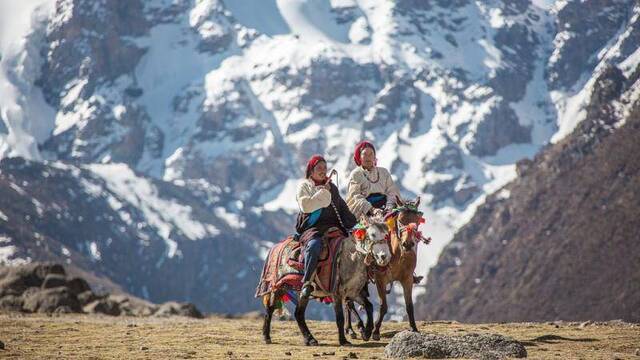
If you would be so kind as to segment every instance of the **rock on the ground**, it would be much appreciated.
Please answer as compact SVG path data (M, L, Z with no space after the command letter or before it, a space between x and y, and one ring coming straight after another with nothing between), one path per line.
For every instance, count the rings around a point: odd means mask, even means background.
M509 357L522 358L527 356L527 352L523 344L513 339L497 334L469 334L461 336L453 336L430 334L422 334L408 331L404 331L395 335L385 349L385 355L390 358L406 358L410 357L431 358L463 358L500 359Z
M45 289L60 287L66 286L67 282L66 278L64 275L56 274L47 274L42 284L42 288Z
M0 309L3 310L13 312L18 312L22 311L23 303L24 301L22 297L14 295L7 295L0 298Z
M78 277L75 277L68 280L66 285L73 294L78 295L79 295L87 291L91 291L91 288L87 281L83 279Z
M124 295L109 295L107 298L117 303L123 315L134 316L151 316L157 311L158 305L145 301L141 299L131 297Z
M31 263L14 267L0 266L0 310L14 312L35 312L55 314L76 313L102 314L116 316L122 315L131 316L171 316L175 315L199 318L204 317L194 304L186 303L170 302L159 305L124 294L95 294L86 280L78 277L67 278L65 269L62 265L53 263Z
M117 316L121 314L121 310L118 303L110 299L107 298L103 299L99 299L92 302L88 304L83 307L83 311L90 314L102 314L114 316Z
M68 309L60 310L61 311L75 312L76 313L81 312L79 300L64 287L56 287L58 288L44 289L32 293L25 297L24 300L23 309L29 312L52 313L60 307L68 307Z
M203 316L197 308L193 304L189 303L168 302L163 304L162 304L154 314L154 316L162 317L175 315L191 317L198 318L203 318Z

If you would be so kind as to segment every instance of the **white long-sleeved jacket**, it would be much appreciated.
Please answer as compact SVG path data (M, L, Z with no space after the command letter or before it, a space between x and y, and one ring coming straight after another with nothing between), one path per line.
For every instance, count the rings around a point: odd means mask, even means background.
M346 201L349 208L354 215L359 218L370 210L373 206L365 199L370 195L376 193L386 194L387 201L386 208L392 208L395 204L396 200L396 196L400 197L399 191L393 180L392 176L385 168L379 167L374 167L371 171L367 170L360 166L354 169L350 174Z
M304 179L299 183L297 188L296 197L300 210L304 213L310 213L321 208L324 208L330 205L331 201L331 192L323 187L322 185L316 186L311 179Z

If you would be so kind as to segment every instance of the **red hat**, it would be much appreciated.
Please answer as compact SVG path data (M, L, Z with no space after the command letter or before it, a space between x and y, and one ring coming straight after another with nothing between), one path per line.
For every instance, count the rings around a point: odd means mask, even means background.
M367 141L360 141L362 142L358 143L355 149L353 158L357 166L361 166L361 153L366 147L370 148L374 151L374 155L376 153L375 146L374 148L373 144Z
M306 168L305 178L309 178L310 177L312 172L316 165L320 162L325 162L326 164L326 161L323 156L319 155L316 154L311 157L308 162Z

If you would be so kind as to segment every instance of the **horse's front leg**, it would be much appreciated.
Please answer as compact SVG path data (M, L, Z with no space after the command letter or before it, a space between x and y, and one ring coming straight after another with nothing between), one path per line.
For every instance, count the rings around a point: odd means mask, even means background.
M411 329L415 332L418 332L415 321L414 314L414 310L412 296L413 280L413 276L411 275L402 281L401 284L403 288L404 299L407 313Z
M304 344L308 346L317 346L318 344L317 340L313 336L310 331L306 323L305 318L305 314L309 299L308 297L301 297L295 309L295 318L304 339Z
M357 302L363 306L366 312L367 318L367 322L365 327L361 320L359 317L359 322L358 327L360 331L363 340L368 341L372 335L373 327L373 305L364 294L368 293L363 291L359 297L358 296Z
M346 339L344 329L344 319L343 304L342 299L336 296L334 299L334 308L336 320L339 336L339 343L341 346L348 345L352 344Z
M352 320L351 315L353 314L357 317L359 325L361 323L361 319L360 319L359 315L354 306L353 301L349 300L347 300L345 304L346 316L346 321L345 330L346 334L350 336L353 340L354 339L358 338L352 326Z
M383 319L387 312L388 308L386 295L386 282L382 279L376 277L375 283L376 281L376 286L380 303L378 317L377 317L373 331L372 338L377 341L380 340L380 329Z

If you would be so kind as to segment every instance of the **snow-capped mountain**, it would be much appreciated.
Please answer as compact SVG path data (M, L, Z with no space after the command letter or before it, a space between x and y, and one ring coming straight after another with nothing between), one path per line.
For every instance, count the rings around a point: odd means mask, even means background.
M516 177L515 162L566 136L582 120L595 77L610 63L629 75L640 62L638 27L639 6L633 1L563 1L289 0L167 0L139 1L38 0L26 5L3 4L0 52L0 157L24 157L28 168L50 167L72 182L84 199L97 199L130 236L118 238L90 234L72 239L51 231L47 236L77 250L79 256L136 294L160 302L165 296L192 301L208 311L241 311L259 306L249 298L265 247L291 231L296 207L294 190L308 156L322 152L341 175L337 182L344 190L354 144L366 137L378 146L379 164L390 169L406 197L421 195L428 221L424 231L434 237L434 244L421 248L418 272L424 274L459 227L465 224L485 197ZM139 254L144 276L120 267L112 241L124 242ZM43 186L46 194L61 190L43 179L23 186L11 179L16 169L6 164L1 175L10 189L19 185L29 198ZM4 234L15 251L4 260L37 256L24 243ZM201 292L169 278L192 279L212 279ZM3 198L0 231L15 223ZM229 296L207 298L204 293L235 287ZM230 297L243 298L232 304Z

